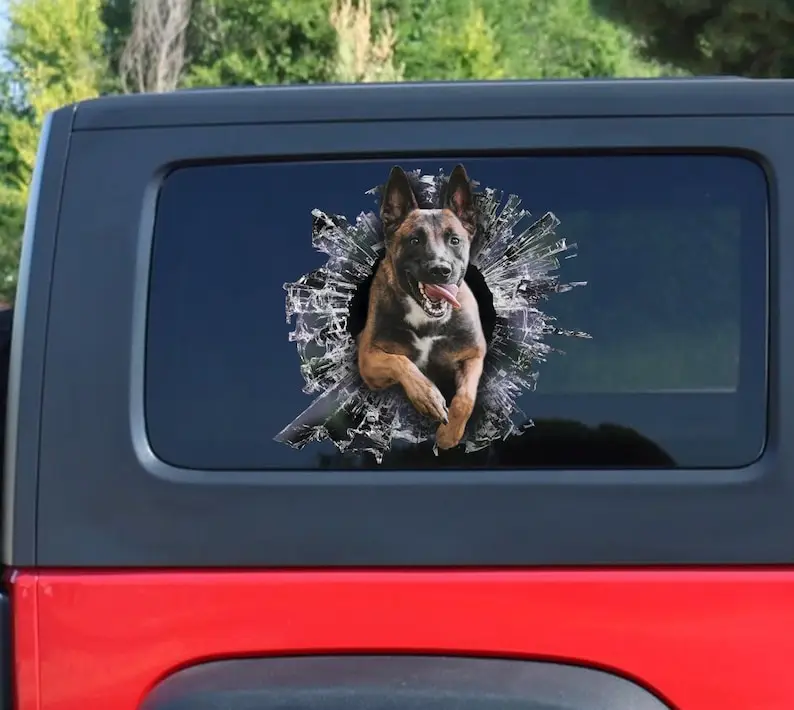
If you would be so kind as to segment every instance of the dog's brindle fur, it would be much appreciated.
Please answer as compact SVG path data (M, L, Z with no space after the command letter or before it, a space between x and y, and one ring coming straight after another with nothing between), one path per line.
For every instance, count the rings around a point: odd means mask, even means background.
M366 324L358 339L358 363L361 376L370 389L380 389L399 384L418 412L440 422L436 437L440 449L452 448L460 442L474 407L487 348L476 299L464 281L476 225L471 187L464 168L460 164L451 172L442 209L421 209L406 174L398 166L392 169L383 194L381 213L386 245L385 255L378 268L371 287ZM424 309L419 284L456 284L459 288L457 295L461 308L455 310L447 303L443 315L433 316ZM449 407L438 385L451 380L453 394Z

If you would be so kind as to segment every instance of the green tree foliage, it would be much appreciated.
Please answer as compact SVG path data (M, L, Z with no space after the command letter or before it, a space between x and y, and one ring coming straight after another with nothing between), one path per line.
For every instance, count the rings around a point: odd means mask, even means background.
M10 65L9 88L14 92L8 103L7 126L10 144L20 157L21 167L18 183L21 190L26 188L33 168L41 123L47 113L66 104L96 95L104 67L104 60L99 45L103 30L99 15L100 0L13 0L9 6L10 27L6 45L6 58Z
M352 0L334 0L330 13L330 22L337 35L337 49L334 76L335 80L347 83L366 82L392 82L401 81L403 76L403 68L394 62L394 51L396 39L390 19L385 15L383 25L379 31L374 30L372 19L372 6L370 0L360 0L357 4Z
M182 84L188 87L211 86L232 86L320 82L333 80L336 37L329 22L330 0L194 0L187 40L187 68ZM118 63L131 28L132 0L104 0L102 16L107 30L102 44L110 65L109 88L118 89Z
M105 62L100 46L104 30L100 17L100 0L13 0L8 7L10 24L5 50L5 60L8 66L2 81L3 97L0 115L0 159L5 170L0 183L0 299L12 299L16 281L16 266L28 188L35 160L42 122L46 114L66 104L96 96L104 74Z
M502 44L505 49L506 73L513 78L550 78L635 77L657 76L668 71L654 62L640 58L640 46L629 31L594 13L589 0L481 0L486 13L493 21Z
M664 71L658 64L639 58L639 45L629 31L594 13L588 0L367 0L354 0L354 6L370 4L374 38L384 31L395 30L394 62L406 80L455 80L478 79L610 76L652 76ZM248 85L324 82L338 80L339 40L330 20L335 0L195 0L188 40L188 66L184 82L185 86ZM115 67L130 26L130 0L105 0L103 15L107 30L103 44L113 71Z
M107 70L102 82L102 93L115 93L121 91L121 86L119 64L124 47L132 26L132 6L130 0L104 0L101 11L101 19L104 27L101 48L107 63Z
M468 79L477 78L485 80L504 78L505 72L501 45L492 25L486 17L482 8L471 2L467 14L462 17L459 24L443 28L438 39L438 50L448 63L450 73L447 79Z
M640 56L640 46L628 30L594 13L589 0L399 0L384 0L384 6L398 16L396 59L404 64L407 79L572 78L577 77L654 76L671 71Z
M189 66L184 83L189 86L252 85L323 82L333 80L336 52L336 35L329 22L330 0L197 0L188 39Z
M595 7L607 17L620 21L645 41L648 56L683 67L695 74L704 75L725 74L755 77L788 77L794 74L794 0L594 0Z
M397 60L405 66L406 77L412 80L450 80L499 79L505 75L503 49L494 27L481 6L472 0L468 2L438 0L434 2L418 2L397 4L398 19L397 30L399 39L395 53Z

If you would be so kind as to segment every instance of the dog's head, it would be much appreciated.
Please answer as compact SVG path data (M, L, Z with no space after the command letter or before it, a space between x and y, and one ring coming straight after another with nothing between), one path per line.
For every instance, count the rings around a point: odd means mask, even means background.
M473 197L468 177L463 166L459 164L451 173L441 209L426 209L420 208L408 178L402 169L394 166L384 189L380 212L386 241L386 258L390 260L398 286L417 302L429 317L440 318L452 308L460 307L456 297L468 267L471 244L476 228Z

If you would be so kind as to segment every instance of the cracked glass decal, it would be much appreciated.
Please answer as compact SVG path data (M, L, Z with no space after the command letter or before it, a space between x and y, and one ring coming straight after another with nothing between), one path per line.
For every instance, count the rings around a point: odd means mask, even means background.
M353 224L344 217L313 209L312 246L329 257L325 265L285 285L287 323L296 322L288 338L297 345L305 394L315 396L310 405L274 438L298 450L313 441L330 440L340 452L371 453L379 463L394 441L413 442L433 441L445 448L460 444L468 452L479 451L495 441L522 434L531 424L532 411L524 412L516 405L520 395L534 389L538 376L537 365L553 353L563 353L545 342L548 335L589 338L586 332L561 328L541 308L544 301L587 282L563 283L557 274L561 260L575 256L575 246L554 233L560 221L550 211L534 222L513 193L504 200L502 191L489 187L481 190L460 165L450 174L403 173L395 167L387 184L367 191L379 204L392 205L398 214L387 213L387 221L374 212L361 213ZM351 304L360 286L368 284L384 259L386 244L392 250L396 242L420 249L419 238L405 226L417 213L428 222L416 228L424 240L447 240L445 249L460 249L460 239L440 222L441 207L450 207L460 219L454 225L470 225L471 247L465 259L480 274L492 297L495 321L484 358L475 401L461 438L449 433L460 408L453 398L438 404L422 390L424 380L412 370L404 384L374 390L360 374L357 342L351 331ZM438 266L441 277L410 281L406 289L413 292L416 323L429 334L398 350L421 365L431 344L437 357L462 358L477 350L431 329L466 314L465 289L442 284L445 266ZM411 214L412 205L399 204L413 197L420 212Z

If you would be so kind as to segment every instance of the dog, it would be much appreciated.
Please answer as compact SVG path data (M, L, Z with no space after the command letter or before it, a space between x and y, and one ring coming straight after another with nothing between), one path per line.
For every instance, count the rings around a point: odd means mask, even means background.
M459 444L474 408L487 348L476 299L464 280L467 271L472 243L476 233L476 213L469 179L463 166L458 164L451 173L440 209L421 209L406 173L398 165L392 169L382 195L380 214L385 240L385 252L373 278L365 324L358 339L358 366L363 381L373 391L399 384L418 412L439 422L435 439L440 449L449 449ZM438 384L447 384L451 396L449 405Z

